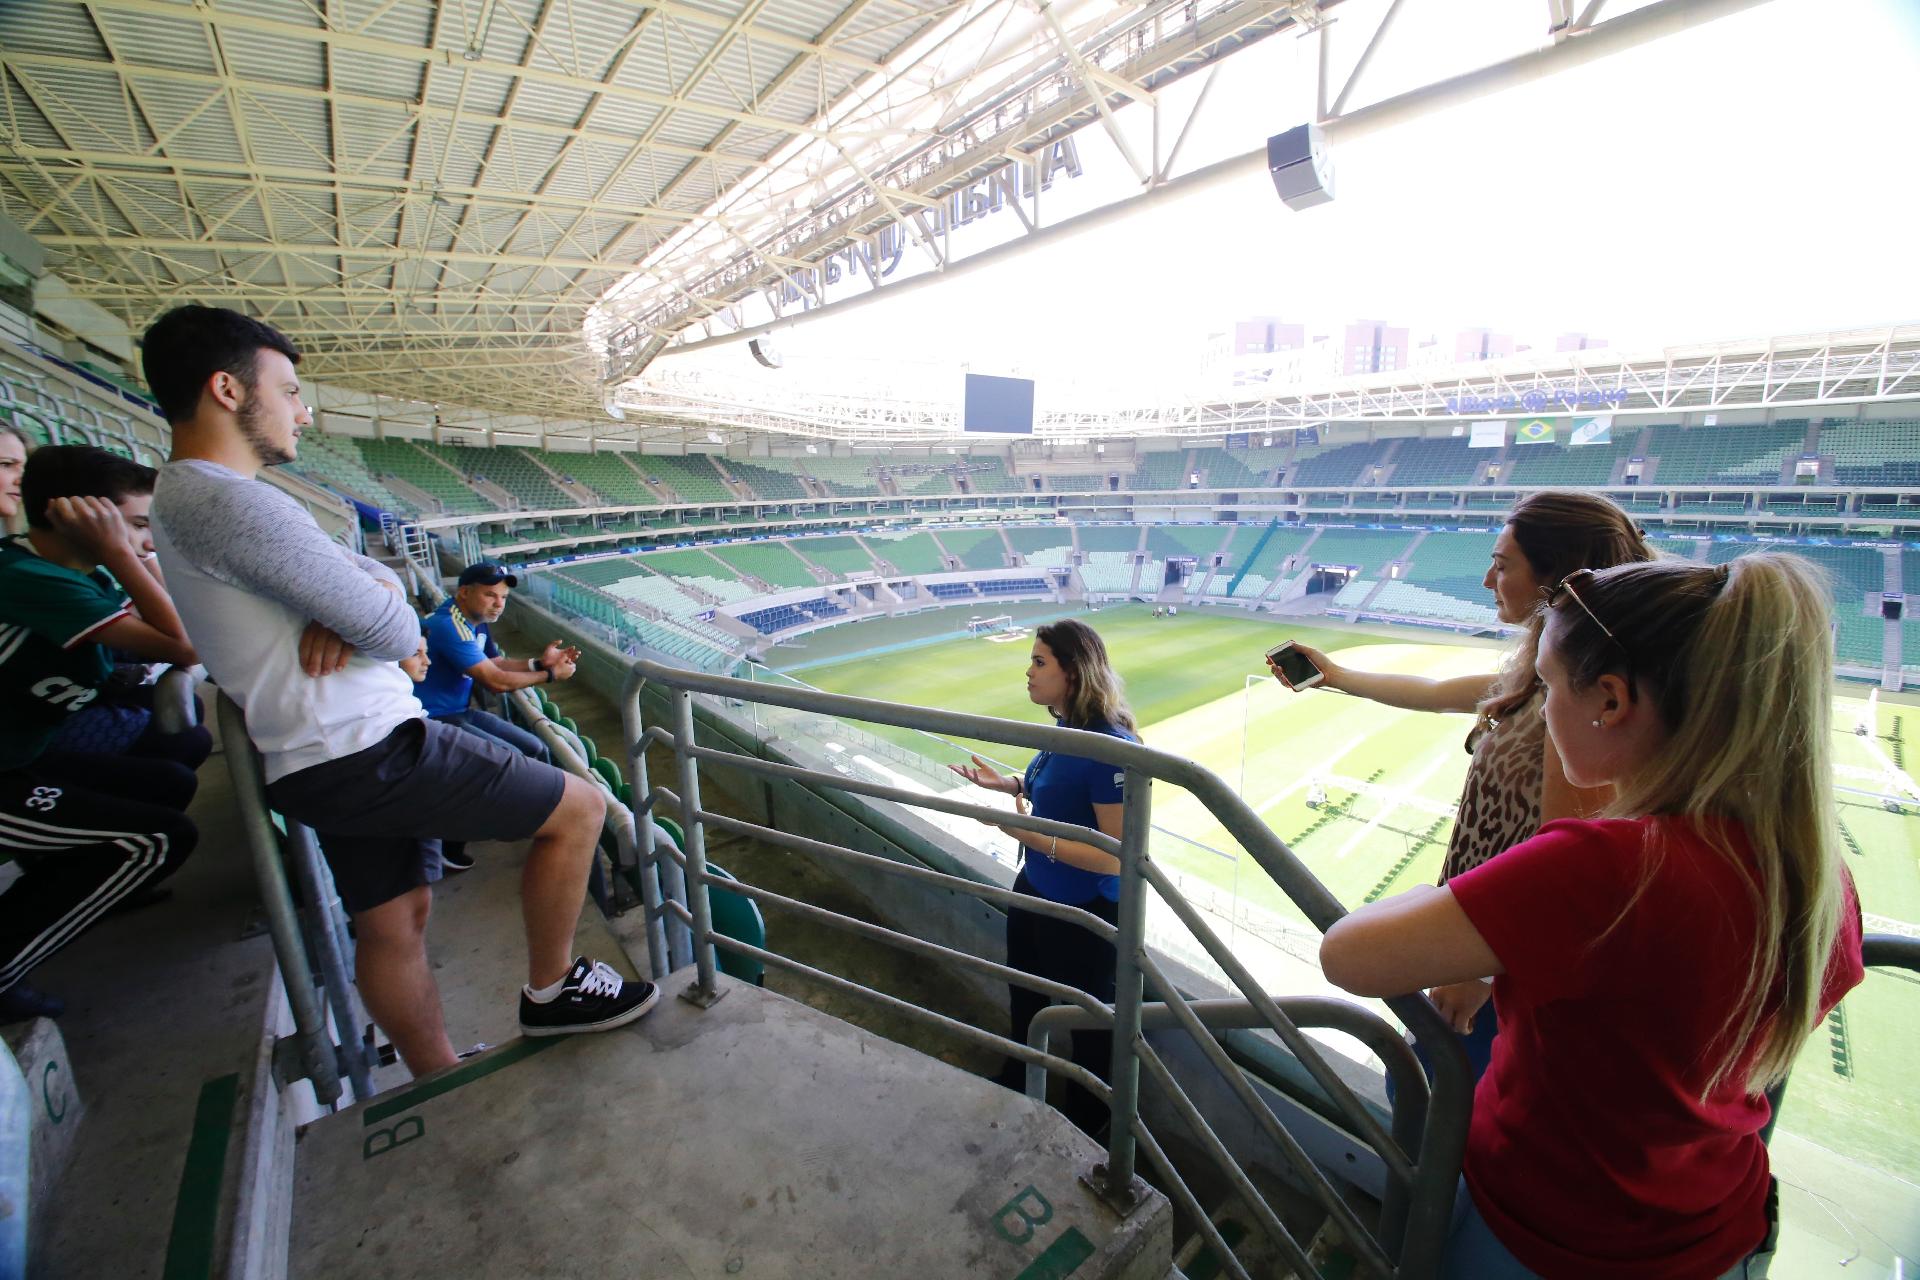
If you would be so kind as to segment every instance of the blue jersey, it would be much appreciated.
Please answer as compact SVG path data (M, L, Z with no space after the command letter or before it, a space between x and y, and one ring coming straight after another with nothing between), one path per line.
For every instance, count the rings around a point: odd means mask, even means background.
M1034 816L1098 830L1092 805L1122 802L1124 773L1119 767L1084 758L1044 752L1033 759L1022 780ZM1027 845L1024 872L1036 892L1047 899L1070 904L1085 904L1098 896L1117 903L1121 877L1090 872L1047 856L1044 850L1054 843L1049 836L1029 835L1040 846ZM1089 730L1136 742L1136 736L1113 725L1088 726Z
M430 717L443 717L468 711L473 680L465 673L486 658L499 656L500 651L492 641L488 624L469 620L450 597L421 625L427 644L430 666L426 679L415 687L416 695Z

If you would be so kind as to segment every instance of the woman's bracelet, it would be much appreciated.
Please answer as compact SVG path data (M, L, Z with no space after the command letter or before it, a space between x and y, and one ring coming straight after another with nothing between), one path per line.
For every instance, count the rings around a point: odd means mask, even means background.
M1059 837L1055 834L1052 838L1052 842L1049 855L1050 858L1057 860L1057 854Z

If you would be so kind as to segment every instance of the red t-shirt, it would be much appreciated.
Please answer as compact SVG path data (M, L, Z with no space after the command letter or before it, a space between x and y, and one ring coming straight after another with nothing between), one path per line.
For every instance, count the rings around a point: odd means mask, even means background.
M1767 1102L1732 1082L1702 1104L1698 1095L1717 1058L1700 1048L1715 1038L1744 981L1757 927L1742 873L1683 823L1669 819L1549 822L1535 837L1449 882L1448 887L1507 972L1493 983L1500 1028L1489 1067L1477 1088L1464 1171L1476 1205L1495 1235L1531 1270L1555 1280L1682 1280L1718 1276L1757 1247L1764 1235L1769 1159L1758 1134L1770 1114ZM1845 910L1821 1001L1823 1012L1863 978L1859 907L1849 878ZM1657 829L1665 851L1636 902L1650 862L1646 835Z

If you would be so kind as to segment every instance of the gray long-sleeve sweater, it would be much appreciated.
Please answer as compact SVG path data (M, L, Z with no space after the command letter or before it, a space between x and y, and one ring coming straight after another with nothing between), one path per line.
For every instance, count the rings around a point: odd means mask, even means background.
M169 462L159 473L152 512L156 544L173 597L192 640L215 681L245 709L250 736L263 754L268 781L375 745L403 721L423 714L410 680L394 663L416 651L421 629L393 574L375 561L351 554L327 538L301 504L272 486L208 461ZM307 677L298 664L299 639L310 621L318 621L357 649L342 672L318 678Z

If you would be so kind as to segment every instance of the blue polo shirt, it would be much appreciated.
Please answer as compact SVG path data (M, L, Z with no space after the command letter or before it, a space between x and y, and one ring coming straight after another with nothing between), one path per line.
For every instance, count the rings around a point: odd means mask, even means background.
M492 640L488 623L470 621L452 598L448 598L421 626L426 639L430 666L426 679L415 687L416 695L430 717L439 718L469 710L473 680L465 673L484 659L500 656L500 651Z
M1124 773L1119 767L1084 758L1044 752L1035 757L1022 777L1033 815L1098 830L1092 805L1122 802ZM1052 844L1050 837L1033 835L1042 848L1027 845L1024 872L1036 892L1051 900L1069 904L1085 904L1098 896L1117 903L1120 893L1120 876L1093 873L1049 857L1042 850ZM1111 724L1085 728L1129 741L1139 741L1134 735Z

